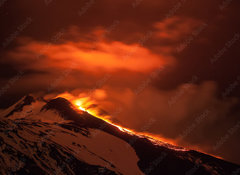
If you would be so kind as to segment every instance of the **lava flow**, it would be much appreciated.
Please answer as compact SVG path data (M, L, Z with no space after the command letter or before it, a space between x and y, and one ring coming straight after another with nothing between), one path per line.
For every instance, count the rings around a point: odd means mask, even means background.
M104 116L100 116L99 113L99 109L93 104L96 104L96 101L92 99L90 98L92 97L80 96L76 97L69 93L64 93L59 95L56 97L61 97L66 99L70 101L72 104L74 106L81 111L83 111L87 112L95 117L99 118L112 125L118 128L120 131L130 133L128 134L136 135L140 137L144 137L147 138L155 144L170 144L175 147L176 150L186 151L186 149L180 148L182 149L177 149L178 146L174 146L176 145L174 142L174 141L168 139L162 138L158 136L144 132L138 132L128 128L123 127L118 124L113 123L110 119L111 117L106 115Z
M84 94L76 97L69 93L64 93L59 95L56 97L61 97L66 99L70 101L74 107L75 107L81 111L87 112L88 113L98 118L103 120L108 123L118 128L120 131L130 133L128 134L136 135L139 137L143 137L147 138L153 143L159 145L164 145L171 149L173 149L177 151L187 151L190 149L183 148L179 146L172 140L161 137L158 136L160 135L156 135L145 132L139 132L132 129L126 128L118 124L113 123L110 119L111 119L111 116L106 116L108 115L102 116L99 115L99 110L95 104L97 104L97 102L90 97L89 97ZM205 152L197 148L194 148L194 149L206 154L210 154ZM220 159L222 159L223 158L215 155L211 155Z
M145 132L139 132L132 129L126 128L118 124L113 123L110 119L111 119L111 116L106 116L108 115L102 116L100 116L99 113L99 109L93 104L97 104L97 102L90 97L84 96L80 96L76 97L71 94L67 93L64 93L59 95L56 97L61 97L66 99L70 101L72 104L74 106L81 111L83 111L87 112L95 117L99 118L112 125L118 128L120 131L130 133L128 134L136 135L139 137L143 137L147 138L153 143L159 145L164 145L169 148L178 151L187 151L190 150L179 146L172 140L161 137L158 136L160 135L156 135ZM206 154L210 154L205 152L196 148L195 149ZM223 158L215 155L211 155L220 159L222 159Z

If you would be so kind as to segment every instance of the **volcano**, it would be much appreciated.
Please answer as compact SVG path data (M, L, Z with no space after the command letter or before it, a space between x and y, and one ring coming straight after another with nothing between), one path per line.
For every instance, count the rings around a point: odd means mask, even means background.
M189 150L160 141L147 136L135 134L128 131L94 116L85 111L78 110L67 100L63 98L57 98L47 101L40 98L36 99L31 96L26 96L0 114L0 173L4 175L7 174L31 174L40 175L44 174L91 175L145 175L211 175L225 175L236 174L240 168L240 166L194 150Z

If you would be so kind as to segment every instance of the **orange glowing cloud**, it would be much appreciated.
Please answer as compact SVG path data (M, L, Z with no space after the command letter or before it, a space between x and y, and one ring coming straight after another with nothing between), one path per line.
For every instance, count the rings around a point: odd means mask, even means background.
M9 53L10 57L15 61L19 61L27 68L31 68L37 70L62 69L69 68L70 65L74 65L74 69L85 71L98 72L99 70L109 72L124 70L139 72L148 72L152 70L156 69L169 63L173 60L171 56L166 54L160 55L156 55L146 48L143 47L139 44L127 44L115 41L109 43L101 41L96 41L93 43L75 42L71 42L67 41L61 44L51 44L42 42L32 41L28 41L28 43L24 45Z

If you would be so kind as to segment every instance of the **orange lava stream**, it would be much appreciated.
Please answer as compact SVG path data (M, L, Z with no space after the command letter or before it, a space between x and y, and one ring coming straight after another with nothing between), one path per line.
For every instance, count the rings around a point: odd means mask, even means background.
M174 140L167 139L159 136L159 135L150 134L150 133L134 131L134 130L127 128L124 127L114 123L111 120L107 119L112 117L108 116L104 116L104 117L98 115L98 110L97 108L93 108L90 106L97 103L89 97L75 97L72 95L68 93L64 93L59 95L56 97L61 97L66 99L70 101L74 107L75 107L81 111L87 112L95 117L96 117L118 128L120 131L125 132L126 132L132 135L136 135L140 137L144 137L149 139L149 140L155 144L160 144L158 145L164 144L173 146L169 149L173 149L177 151L188 151L191 149L187 149L179 147ZM199 148L194 148L194 150L207 154L220 159L224 159L223 158L215 155L210 154L198 149Z
M81 103L85 100L82 101L82 99L79 99L72 101L72 104L78 109L82 111L83 111L87 112L95 117L96 117L103 120L108 123L118 128L120 131L130 133L128 134L136 135L140 137L144 137L149 139L152 142L158 144L158 141L160 145L162 143L169 144L176 147L176 148L171 147L170 149L173 149L177 151L189 151L189 149L182 148L178 146L177 145L173 140L168 139L160 137L157 135L152 134L145 132L138 132L128 128L126 128L122 126L115 124L110 120L100 116L97 113L97 111L91 109L87 109L82 106L84 106L83 104L85 103ZM222 157L207 153L203 151L196 148L195 150L199 152L210 155L219 159L223 159ZM178 147L180 148L177 148Z
M128 134L136 135L140 137L144 137L149 138L150 141L158 141L162 142L166 144L170 144L175 146L175 144L172 140L166 139L159 137L159 136L144 132L138 132L128 128L126 128L117 124L113 123L111 120L107 119L109 117L102 117L98 115L98 111L93 109L90 109L89 106L91 105L91 101L88 100L90 99L84 98L77 98L79 99L71 100L70 100L73 105L78 109L82 111L88 112L89 114L93 115L93 116L105 121L106 122L118 128L120 131L130 133Z

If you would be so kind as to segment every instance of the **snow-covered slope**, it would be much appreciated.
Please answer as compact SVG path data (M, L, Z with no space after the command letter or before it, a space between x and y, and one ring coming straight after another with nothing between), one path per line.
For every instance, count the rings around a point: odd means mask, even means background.
M26 96L1 114L0 119L0 174L70 174L91 175L100 174L105 175L117 174L132 175L151 174L156 175L161 174L165 175L172 174L204 175L211 174L232 174L240 167L208 155L194 151L178 147L146 137L122 131L118 128L110 124L83 111L75 110L68 101L62 98L58 98L47 102L43 100L37 100L30 96Z

